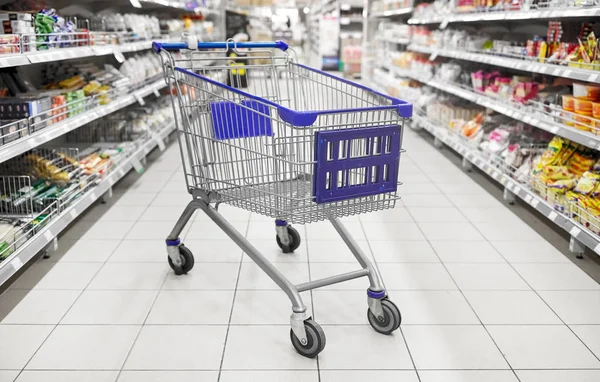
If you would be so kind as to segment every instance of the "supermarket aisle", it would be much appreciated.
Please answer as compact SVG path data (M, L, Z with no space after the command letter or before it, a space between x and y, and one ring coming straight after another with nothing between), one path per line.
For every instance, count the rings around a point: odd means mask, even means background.
M183 241L195 252L197 264L189 276L175 277L167 266L163 239L187 202L176 144L171 146L142 177L129 176L109 205L98 205L63 236L58 254L31 267L0 299L0 381L164 382L240 381L337 382L363 381L398 382L548 382L559 381L582 382L600 381L600 286L412 131L407 130L401 172L403 202L395 210L346 219L347 226L364 249L374 256L390 294L403 312L402 332L381 337L366 322L365 280L357 280L305 294L315 317L327 334L327 346L317 361L297 356L289 341L289 304L284 295L203 215L196 216ZM222 205L222 212L295 283L357 268L331 226L325 223L299 227L304 243L294 256L281 254L275 243L272 221Z

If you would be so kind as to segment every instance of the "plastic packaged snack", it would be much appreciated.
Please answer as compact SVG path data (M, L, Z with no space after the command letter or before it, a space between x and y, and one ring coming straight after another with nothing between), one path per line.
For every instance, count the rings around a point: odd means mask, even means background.
M557 192L564 193L569 190L573 189L578 183L577 179L573 178L569 179L564 179L558 180L548 185L548 188L555 190Z
M584 195L588 195L592 194L597 187L600 180L600 174L596 174L588 171L584 173L577 183L577 184L574 190L576 192Z
M573 178L573 174L569 172L569 169L565 166L545 166L542 170L544 175L548 180L553 181Z

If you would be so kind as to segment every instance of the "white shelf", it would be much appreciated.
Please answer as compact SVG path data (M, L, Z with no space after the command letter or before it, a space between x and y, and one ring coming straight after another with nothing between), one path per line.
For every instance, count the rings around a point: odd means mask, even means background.
M379 41L391 43L396 44L406 45L410 44L410 39L408 38L400 38L396 39L386 38L380 38Z
M464 89L455 85L427 78L414 73L392 66L387 68L398 76L412 78L423 83L448 93L467 100L533 126L560 136L594 149L600 149L600 136L584 131L576 129L555 121L544 115L534 113L532 108L518 108L514 105L470 90Z
M101 118L136 102L151 94L158 94L158 91L166 86L164 79L160 79L138 90L131 92L125 96L118 98L107 104L82 113L74 117L68 118L60 122L52 124L30 135L18 139L10 143L0 146L0 163L5 161L65 134L88 123Z
M497 11L483 12L461 13L450 14L445 17L439 16L439 17L423 19L413 18L408 20L408 24L438 24L475 22L490 21L519 20L540 19L557 19L580 18L591 18L600 16L600 7L596 6L590 7L582 7L556 8L552 8L536 10L520 11Z
M583 81L596 83L600 83L600 70L588 70L559 65L531 61L482 53L471 53L464 51L433 48L411 44L407 48L412 51L431 55L448 57L468 61L483 63L522 71L539 73L558 77L567 78Z
M529 189L526 185L519 183L482 157L479 151L469 147L463 142L455 136L449 134L448 129L440 126L436 123L431 121L426 117L415 114L412 119L439 140L457 152L464 158L499 183L510 192L524 201L537 211L561 228L568 232L571 236L584 245L600 255L600 237L567 216L557 211L547 202L538 195Z
M379 18L384 17L389 17L398 15L402 15L409 14L413 11L413 7L409 7L405 8L402 8L398 9L372 13L370 16L371 17Z
M32 237L5 260L0 263L0 285L4 284L7 280L15 274L23 265L27 263L37 254L45 248L71 223L77 219L88 208L97 200L103 196L114 184L122 178L155 148L165 146L162 142L169 134L175 130L175 124L174 121L164 128L151 139L146 142L137 150L133 153L121 163L116 168L100 181L98 185L92 188L58 215L51 220Z
M62 48L39 51L13 55L0 55L0 68L18 66L74 59L115 54L132 52L146 50L151 48L152 41L141 41L117 45L100 45L85 47Z

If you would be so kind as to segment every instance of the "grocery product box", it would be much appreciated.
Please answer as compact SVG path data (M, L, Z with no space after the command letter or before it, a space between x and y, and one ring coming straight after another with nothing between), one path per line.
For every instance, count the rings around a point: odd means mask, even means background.
M0 120L14 120L27 118L43 114L51 108L51 97L15 97L13 98L6 98L0 99Z
M0 120L0 144L6 144L28 135L28 124L26 118L21 120L14 121L8 120Z

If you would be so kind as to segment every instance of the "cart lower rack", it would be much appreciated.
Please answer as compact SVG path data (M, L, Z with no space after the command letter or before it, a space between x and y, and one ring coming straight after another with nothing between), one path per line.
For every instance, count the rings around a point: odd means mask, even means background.
M379 274L340 221L341 217L393 208L397 199L397 180L404 120L412 116L412 105L357 84L296 63L288 53L288 45L280 41L242 43L228 42L202 43L189 36L187 43L153 43L163 62L166 81L172 90L174 113L181 116L178 135L187 188L192 198L166 240L169 264L176 274L185 274L193 269L194 258L190 250L180 242L179 235L195 211L200 208L289 296L292 306L290 337L294 348L303 356L314 357L325 347L325 335L321 327L308 316L300 292L362 277L369 278L367 318L370 324L378 333L391 334L401 323L400 311L388 298ZM225 203L275 219L276 242L285 253L292 253L300 244L300 235L289 223L301 224L329 220L362 267L358 270L297 285L293 284L217 211L218 203ZM221 59L208 58L207 51L217 49L224 53ZM276 56L274 48L285 53Z

